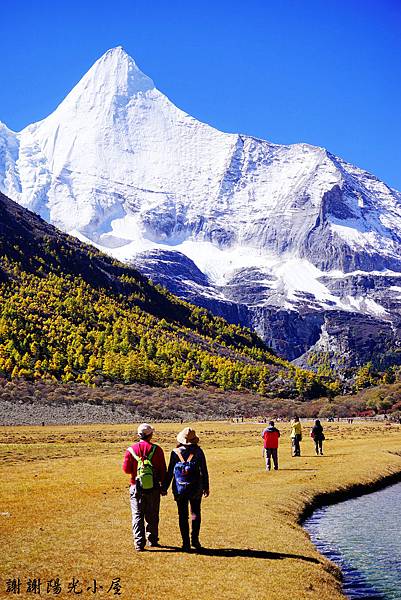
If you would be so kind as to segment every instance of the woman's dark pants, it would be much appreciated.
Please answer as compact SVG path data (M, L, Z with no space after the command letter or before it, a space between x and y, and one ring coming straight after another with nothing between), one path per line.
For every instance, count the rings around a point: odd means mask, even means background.
M199 534L201 522L201 505L202 495L198 495L191 498L177 496L176 499L179 518L179 525L183 543L183 546L189 547L191 542L193 544L199 542ZM190 542L189 515L189 508L190 506L192 528L191 529L191 540Z
M323 454L322 448L323 440L321 439L315 439L315 446L316 454Z

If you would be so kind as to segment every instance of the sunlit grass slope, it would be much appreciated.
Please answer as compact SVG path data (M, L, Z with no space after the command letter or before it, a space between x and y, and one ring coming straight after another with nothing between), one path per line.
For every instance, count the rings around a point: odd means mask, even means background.
M162 499L160 541L163 547L138 554L134 552L131 535L127 477L120 471L124 450L134 439L135 426L119 425L0 428L1 473L0 504L1 554L0 575L0 597L39 597L26 592L27 579L41 578L41 596L47 597L47 581L58 577L63 588L59 598L72 598L66 586L74 578L80 582L83 598L120 597L128 600L176 600L247 599L262 598L268 600L315 598L333 600L342 597L337 570L317 553L298 521L303 510L317 494L347 488L356 483L369 484L388 474L401 472L401 425L326 423L325 456L315 457L306 426L301 458L290 458L289 424L277 424L282 431L279 471L266 473L261 453L261 423L194 423L207 456L211 479L211 496L203 501L202 541L207 550L204 554L185 554L179 551L180 541L175 504L170 493ZM183 425L163 424L157 427L156 439L168 453L175 444L175 435ZM21 595L6 594L6 580L20 577ZM121 597L107 591L114 578L121 578ZM94 593L94 578L99 589Z

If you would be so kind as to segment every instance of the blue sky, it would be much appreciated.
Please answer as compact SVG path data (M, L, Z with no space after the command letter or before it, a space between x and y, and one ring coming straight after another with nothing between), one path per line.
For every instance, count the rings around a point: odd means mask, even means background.
M15 131L48 115L65 96L98 57L111 47L121 44L142 69L177 106L199 119L225 131L245 133L283 144L305 142L325 147L347 160L370 171L401 191L401 0L243 0L199 1L75 0L0 0L0 119Z

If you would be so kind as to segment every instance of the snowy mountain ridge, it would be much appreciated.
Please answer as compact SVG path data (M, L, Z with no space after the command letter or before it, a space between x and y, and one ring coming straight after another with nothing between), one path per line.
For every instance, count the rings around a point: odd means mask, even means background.
M202 123L175 107L154 85L120 46L105 52L50 116L15 133L0 122L0 190L59 228L93 244L120 259L137 262L150 277L163 279L167 255L175 265L172 287L181 279L182 253L206 276L205 285L190 279L180 282L181 294L198 303L225 302L254 307L273 307L297 312L330 310L357 311L386 320L393 318L389 305L360 286L357 290L340 291L339 279L349 280L352 274L376 272L398 281L401 270L401 194L368 173L349 164L322 148L305 144L279 145L244 135L224 133Z

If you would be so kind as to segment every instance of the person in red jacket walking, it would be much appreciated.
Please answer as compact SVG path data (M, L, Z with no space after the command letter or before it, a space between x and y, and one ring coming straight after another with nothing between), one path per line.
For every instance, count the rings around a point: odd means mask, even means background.
M162 485L166 476L166 464L163 450L160 446L150 443L155 429L148 424L143 422L138 428L139 441L128 448L125 454L123 465L123 471L131 476L129 492L132 514L132 529L135 549L143 552L147 540L148 546L159 547L159 537L158 533L159 521L160 496L165 494L162 490ZM154 486L149 489L143 489L137 476L138 470L138 461L147 457L151 460Z
M280 431L274 426L274 421L270 421L268 427L263 430L262 435L264 442L264 452L266 460L266 470L271 470L271 459L273 460L274 470L278 470L278 447L280 435Z

